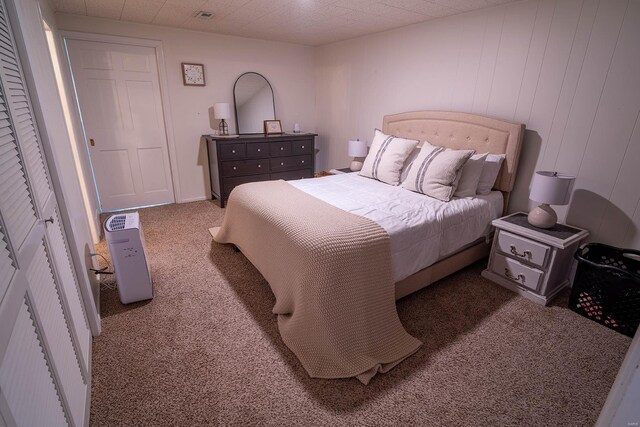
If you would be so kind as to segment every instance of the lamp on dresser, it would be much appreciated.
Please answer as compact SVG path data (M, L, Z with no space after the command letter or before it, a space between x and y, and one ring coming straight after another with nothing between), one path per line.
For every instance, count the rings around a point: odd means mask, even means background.
M214 103L214 118L220 120L219 127L219 131L220 135L225 136L229 135L228 129L228 125L225 121L231 118L231 112L229 103Z
M550 171L537 171L533 178L530 195L530 200L541 203L538 207L534 208L528 215L528 223L536 227L547 229L553 227L557 222L557 214L549 205L565 205L569 203L575 177Z
M350 167L351 171L355 172L361 170L363 165L362 161L357 160L357 158L367 157L367 145L366 141L361 141L358 139L356 140L350 140L348 143L348 155L353 158Z

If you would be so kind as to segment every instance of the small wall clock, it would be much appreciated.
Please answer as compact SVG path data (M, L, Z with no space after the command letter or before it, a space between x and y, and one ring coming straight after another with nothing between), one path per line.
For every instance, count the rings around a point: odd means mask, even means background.
M205 86L204 66L203 64L185 63L181 63L182 67L183 83L186 86Z

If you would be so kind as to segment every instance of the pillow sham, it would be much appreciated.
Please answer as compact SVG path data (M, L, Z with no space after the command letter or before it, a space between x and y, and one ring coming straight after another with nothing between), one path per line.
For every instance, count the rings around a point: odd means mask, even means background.
M421 145L418 145L416 148L415 147L405 161L401 172L400 181L401 183L405 181L412 166L419 153L420 153Z
M420 141L401 138L385 134L377 128L368 154L364 162L360 175L378 180L393 185L398 185L400 182L400 177L404 162Z
M478 185L485 161L488 153L476 154L470 157L461 169L460 178L454 194L457 197L472 197L476 195Z
M406 179L403 183L403 187L413 191L418 192L443 201L449 201L455 192L455 187L459 172L466 161L474 154L474 150L456 150L435 146L425 142L411 168Z
M484 195L489 194L494 186L502 164L506 156L505 154L488 154L485 160L476 193L479 195Z

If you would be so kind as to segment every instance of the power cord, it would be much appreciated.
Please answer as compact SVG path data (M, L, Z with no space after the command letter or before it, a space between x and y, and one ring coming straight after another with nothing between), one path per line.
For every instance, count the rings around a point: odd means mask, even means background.
M106 267L97 269L92 268L88 269L93 272L97 275L111 275L115 273L112 271L108 271L110 268L110 264L108 260L102 254L96 253L90 253L89 255L92 257L98 257L102 258L107 265ZM116 289L116 284L108 284L100 282L100 284L105 288L111 290Z

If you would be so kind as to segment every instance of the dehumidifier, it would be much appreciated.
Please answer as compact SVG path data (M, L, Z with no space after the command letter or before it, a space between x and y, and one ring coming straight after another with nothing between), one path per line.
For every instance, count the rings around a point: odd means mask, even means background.
M121 302L125 304L153 298L153 288L147 252L145 246L144 238L138 212L112 215L105 221L105 233L114 268Z

